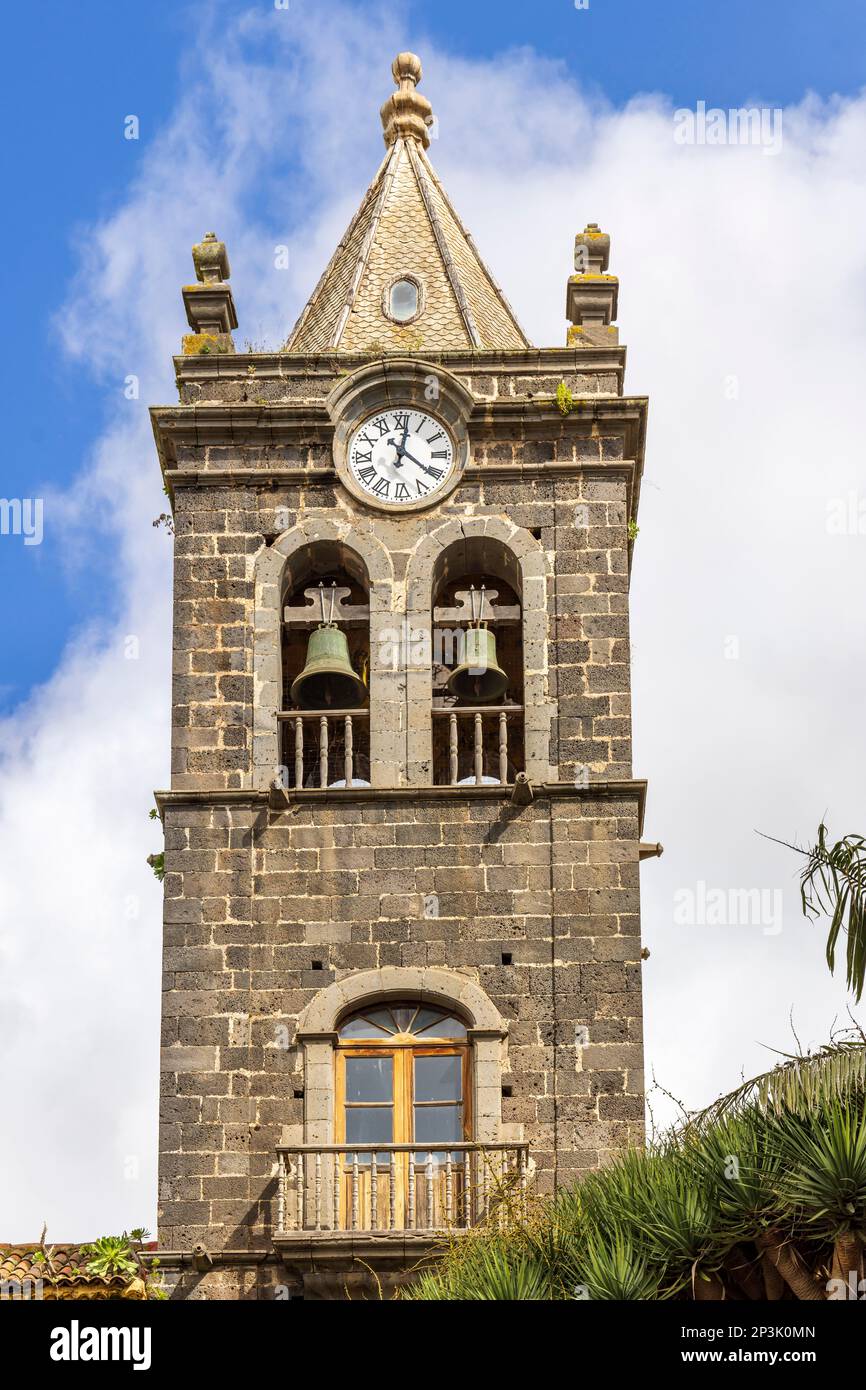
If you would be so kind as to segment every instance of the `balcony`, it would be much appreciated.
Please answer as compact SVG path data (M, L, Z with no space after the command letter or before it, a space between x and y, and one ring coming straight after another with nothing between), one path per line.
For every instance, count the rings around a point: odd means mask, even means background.
M449 1237L476 1226L501 1219L507 1211L525 1212L528 1186L528 1143L452 1143L447 1151L433 1152L412 1144L286 1146L277 1149L278 1173L273 1241L284 1256L307 1268L326 1268L346 1259L399 1263L420 1258Z

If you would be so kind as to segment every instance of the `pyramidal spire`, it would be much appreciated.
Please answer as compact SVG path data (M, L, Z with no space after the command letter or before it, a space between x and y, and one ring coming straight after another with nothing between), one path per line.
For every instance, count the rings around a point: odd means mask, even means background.
M453 208L427 156L434 121L431 103L417 89L423 72L419 57L404 51L393 61L392 72L397 88L380 109L387 154L354 217L286 343L286 351L302 353L333 352L363 353L524 349L530 346L508 303Z

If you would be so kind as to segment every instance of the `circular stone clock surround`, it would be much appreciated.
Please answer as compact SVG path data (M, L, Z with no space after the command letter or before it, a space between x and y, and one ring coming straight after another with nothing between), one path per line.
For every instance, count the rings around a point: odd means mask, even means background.
M461 480L470 454L468 423L474 404L472 393L459 379L439 366L415 359L387 358L365 365L339 382L326 399L326 405L335 427L333 449L335 468L342 484L356 500L373 509L394 513L420 511L438 504L454 490ZM359 483L349 467L348 450L352 435L365 420L381 412L406 409L421 411L441 421L447 428L454 443L454 468L445 485L430 496L397 503L379 504Z

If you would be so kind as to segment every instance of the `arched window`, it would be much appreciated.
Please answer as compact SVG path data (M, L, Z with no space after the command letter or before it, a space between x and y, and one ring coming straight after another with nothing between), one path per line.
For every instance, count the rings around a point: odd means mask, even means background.
M433 586L433 781L437 784L511 784L524 768L522 603L518 558L501 542L489 536L469 537L446 548L436 563Z
M282 762L288 787L320 789L370 785L369 672L369 581L364 564L356 554L341 543L322 540L291 554L283 579L282 668Z
M442 1147L469 1142L472 1134L470 1056L466 1025L455 1015L423 1003L376 1005L352 1014L339 1026L336 1062L337 1143L361 1146L346 1153L343 1160L341 1206L349 1212L354 1201L366 1211L375 1206L387 1227L393 1201L397 1225L425 1229L443 1225L445 1211L458 1214L468 1185L465 1150Z

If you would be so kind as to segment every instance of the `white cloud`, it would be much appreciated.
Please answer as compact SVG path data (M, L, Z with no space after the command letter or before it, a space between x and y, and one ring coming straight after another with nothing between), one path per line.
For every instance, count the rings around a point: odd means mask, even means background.
M827 535L827 500L866 486L852 424L866 331L863 303L866 100L786 110L783 152L676 146L669 105L653 96L617 112L578 91L560 67L521 49L481 65L456 58L405 32L396 9L347 11L339 24L332 4L325 20L310 9L248 13L186 61L190 79L171 123L140 156L140 172L111 218L81 235L80 266L63 319L66 347L116 389L130 371L141 377L140 401L124 402L66 495L49 500L77 556L123 597L121 622L75 635L53 679L0 728L0 943L5 1141L0 1152L0 1235L26 1240L48 1219L50 1237L71 1239L154 1219L159 987L159 892L143 860L159 839L146 817L151 789L167 778L171 544L149 524L163 505L145 404L173 398L170 356L183 329L179 287L189 276L188 245L211 226L229 241L243 338L282 342L382 154L376 109L390 89L389 62L399 47L419 46L441 129L432 154L450 192L536 343L564 342L564 298L574 232L593 219L611 232L629 362L627 391L651 396L648 460L632 591L638 774L650 777L647 836L666 842L666 856L643 867L648 1063L670 1090L696 1105L770 1060L759 1044L789 1045L789 1009L804 1043L824 1040L846 997L822 964L822 932L799 919L793 857L753 833L808 836L826 809L833 831L863 828L856 793L863 764L864 537ZM674 893L701 880L716 888L784 887L784 930L674 926ZM290 272L274 271L272 246L289 242ZM124 660L123 638L138 635L140 660ZM724 658L727 636L739 638L739 660Z

